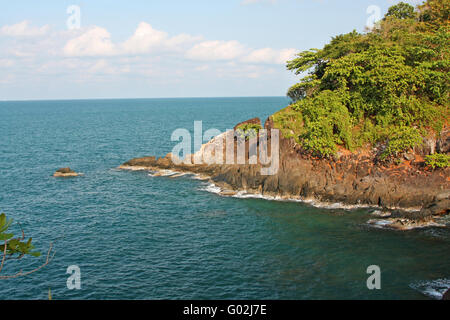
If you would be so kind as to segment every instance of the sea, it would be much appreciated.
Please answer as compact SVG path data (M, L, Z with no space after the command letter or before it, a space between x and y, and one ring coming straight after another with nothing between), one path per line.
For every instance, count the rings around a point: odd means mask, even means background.
M397 231L367 224L377 208L342 207L338 204L323 206L309 202L276 201L262 197L227 197L216 194L214 186L189 175L177 178L155 177L144 171L121 171L117 167L131 158L154 155L165 156L178 142L171 139L175 129L186 129L193 133L195 121L202 121L202 130L215 129L223 131L248 118L259 117L264 121L269 115L289 105L289 99L282 97L247 97L243 98L202 98L40 101L0 101L0 210L15 221L9 229L17 236L21 236L21 229L42 254L39 258L27 256L19 260L7 259L0 276L10 275L35 269L44 263L50 244L53 249L49 265L29 275L11 279L0 279L0 299L112 299L322 299L440 299L444 291L450 287L450 229L437 227ZM75 178L53 178L52 174L60 167L69 167L83 175ZM378 276L379 287L372 288L373 276ZM376 275L372 273L374 265L379 271Z

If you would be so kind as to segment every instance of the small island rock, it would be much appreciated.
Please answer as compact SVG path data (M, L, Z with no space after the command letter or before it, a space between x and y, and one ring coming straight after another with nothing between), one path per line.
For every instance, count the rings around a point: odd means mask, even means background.
M55 172L53 176L56 177L75 177L79 175L79 174L69 168L60 168Z

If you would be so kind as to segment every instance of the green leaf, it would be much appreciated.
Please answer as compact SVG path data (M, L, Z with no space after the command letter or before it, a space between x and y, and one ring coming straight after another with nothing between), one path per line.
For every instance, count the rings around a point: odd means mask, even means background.
M1 233L3 234L0 234L0 241L3 241L8 240L12 238L13 238L14 235L9 233L10 234L5 233Z
M42 254L39 252L31 252L29 253L31 256L38 257Z

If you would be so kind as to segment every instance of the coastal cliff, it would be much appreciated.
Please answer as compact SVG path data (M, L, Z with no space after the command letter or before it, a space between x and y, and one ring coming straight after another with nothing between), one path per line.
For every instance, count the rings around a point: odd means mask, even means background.
M433 225L435 219L450 213L450 121L448 67L450 63L448 16L448 7L437 1L429 0L415 8L403 3L391 7L377 27L363 33L353 32L335 37L321 49L312 49L298 53L295 58L287 62L287 69L304 77L286 92L292 101L290 105L270 116L264 124L267 145L277 141L276 172L263 175L265 161L255 160L252 152L262 147L261 141L255 138L263 127L260 120L255 118L237 125L232 132L224 133L203 146L190 160L203 159L203 163L196 161L181 162L171 154L161 159L151 158L134 159L120 166L125 169L172 170L180 172L190 172L203 175L231 195L235 192L246 192L278 198L377 207L383 210L379 215L391 217L389 223L401 229L412 227L419 219L422 225ZM241 161L207 161L214 157L208 149L217 149L221 152L236 151L242 143L245 139L245 155ZM227 140L221 151L223 137L230 134L236 138ZM278 132L276 138L272 137L272 129Z
M280 137L279 154L279 169L275 175L261 175L262 163L249 164L249 151L252 147L250 139L246 141L246 151L245 164L205 164L207 163L195 164L175 163L171 153L162 158L148 157L133 159L120 166L121 169L136 170L147 170L157 172L164 170L180 173L191 173L196 174L220 187L223 195L233 195L239 191L251 194L259 194L273 198L323 202L324 203L338 203L349 206L364 206L377 207L386 212L393 218L406 218L430 224L436 218L450 213L450 167L434 170L427 167L421 155L412 153L401 164L388 164L377 162L376 152L342 152L330 159L323 159L309 155L291 138ZM198 157L205 160L212 155L207 151L222 135L203 145L199 152L190 157ZM223 145L225 155L227 148L237 149L238 142L236 138L231 142ZM273 123L270 117L265 123L264 128L268 130L272 129ZM255 118L250 122L255 125Z

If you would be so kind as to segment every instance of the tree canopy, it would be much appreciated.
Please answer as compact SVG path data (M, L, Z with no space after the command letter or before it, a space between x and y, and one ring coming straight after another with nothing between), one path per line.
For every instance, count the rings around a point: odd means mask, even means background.
M287 136L291 136L306 149L317 155L326 157L334 154L339 146L352 150L361 147L381 143L385 145L385 149L381 156L385 158L398 154L420 144L423 137L439 134L443 127L447 125L449 113L449 80L448 73L450 65L449 20L450 0L429 0L416 8L404 3L400 3L390 8L384 18L375 29L364 33L352 32L332 38L331 42L321 49L313 49L301 52L292 60L287 62L287 69L304 76L301 81L290 88L287 94L295 103L272 116L275 124Z
M385 18L393 16L399 19L411 19L415 18L415 12L414 7L408 4L401 2L400 3L389 8L387 13L386 14Z

